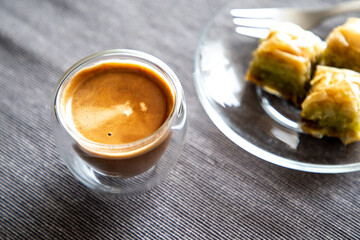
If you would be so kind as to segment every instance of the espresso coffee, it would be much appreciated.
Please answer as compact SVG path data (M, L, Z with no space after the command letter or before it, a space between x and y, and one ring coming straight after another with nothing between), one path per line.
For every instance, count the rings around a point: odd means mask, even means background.
M144 66L132 63L112 62L104 62L94 66L81 70L69 81L62 96L63 108L68 122L78 137L76 137L78 145L73 147L85 161L98 171L102 173L127 177L137 175L147 170L156 163L165 150L170 138L170 130L164 125L173 111L175 97L168 83L156 72Z

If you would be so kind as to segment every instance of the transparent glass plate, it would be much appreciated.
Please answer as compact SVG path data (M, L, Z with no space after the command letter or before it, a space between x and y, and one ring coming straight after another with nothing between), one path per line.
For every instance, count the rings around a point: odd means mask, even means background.
M251 83L245 81L244 77L252 57L252 53L258 45L258 39L242 36L235 32L230 11L233 7L242 7L241 1L235 1L222 8L206 26L200 38L195 55L195 84L199 98L207 114L218 128L233 142L250 153L266 161L285 167L302 171L322 173L340 173L360 171L360 143L353 143L345 146L340 140L333 138L326 138L318 139L306 134L302 133L298 123L300 119L300 111L284 100L268 93ZM344 23L344 18L338 18L327 21L313 31L323 38L335 25Z

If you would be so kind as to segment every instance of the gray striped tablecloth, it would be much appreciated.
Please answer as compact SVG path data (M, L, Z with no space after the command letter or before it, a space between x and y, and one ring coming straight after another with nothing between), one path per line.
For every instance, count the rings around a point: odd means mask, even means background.
M280 239L351 239L360 238L360 177L359 173L331 175L306 173L282 168L254 157L231 142L216 128L205 113L196 95L193 82L193 59L197 41L205 24L226 1L222 0L184 0L133 0L80 1L60 0L0 0L0 239ZM125 200L97 196L76 181L60 160L54 143L50 117L52 92L62 73L74 63L89 54L112 48L128 48L147 52L163 60L176 72L184 88L187 100L189 127L184 150L176 166L167 180L151 192ZM306 6L313 4L319 6L340 1L314 1L310 0L296 1L277 0L270 3L277 6L297 5ZM244 6L261 6L266 0L243 0Z

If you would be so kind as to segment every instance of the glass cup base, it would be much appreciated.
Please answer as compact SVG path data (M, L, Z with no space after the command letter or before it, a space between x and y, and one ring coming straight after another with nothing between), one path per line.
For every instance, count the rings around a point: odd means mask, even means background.
M109 175L99 172L90 166L78 156L76 156L72 159L64 159L67 163L69 169L75 177L79 181L89 188L99 193L115 195L119 197L127 198L132 196L139 195L151 190L163 181L169 173L175 164L174 159L177 159L183 147L183 143L177 144L171 141L168 148L160 160L155 165L145 172L139 175L131 177L122 177Z

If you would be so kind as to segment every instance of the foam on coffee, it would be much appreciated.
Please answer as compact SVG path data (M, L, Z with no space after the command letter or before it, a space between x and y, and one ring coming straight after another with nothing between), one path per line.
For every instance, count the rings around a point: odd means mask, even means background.
M153 133L163 125L169 117L174 107L174 96L172 91L169 86L161 76L152 70L141 65L131 63L113 62L104 62L79 71L71 80L65 88L62 100L67 117L72 123L77 132L87 140L95 143L111 145L124 144L130 143L147 137ZM121 152L102 152L97 149L87 147L85 143L80 142L80 146L94 155L99 156L107 156L118 158L130 158L149 151L162 143L167 138L168 132L164 131L142 147L132 152L125 150Z

